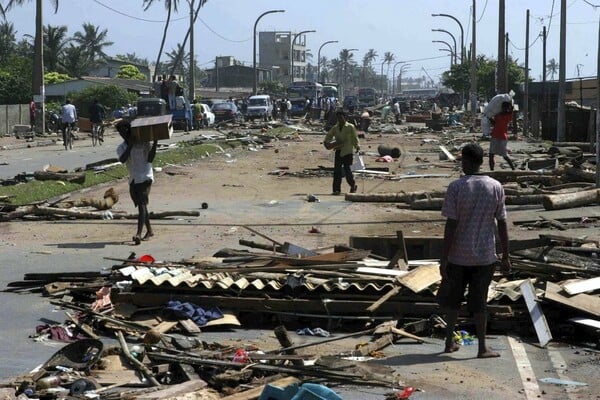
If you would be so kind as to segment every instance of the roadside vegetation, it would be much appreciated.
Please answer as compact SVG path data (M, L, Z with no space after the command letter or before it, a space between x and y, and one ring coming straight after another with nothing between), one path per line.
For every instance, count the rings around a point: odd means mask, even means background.
M9 205L19 205L34 204L51 198L97 185L126 178L128 174L125 165L119 165L100 172L92 170L85 171L85 180L83 184L59 181L42 181L32 180L26 183L0 187L0 197L7 196ZM227 147L231 148L236 146L236 142L230 143L206 144L181 144L177 148L165 151L159 151L153 163L153 167L164 167L170 165L180 165L198 160Z

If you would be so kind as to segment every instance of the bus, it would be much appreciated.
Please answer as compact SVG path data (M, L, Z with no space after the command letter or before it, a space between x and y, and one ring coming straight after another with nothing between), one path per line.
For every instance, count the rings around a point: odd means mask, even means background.
M360 108L365 107L375 106L377 103L377 94L374 88L367 87L363 87L358 89L358 100Z
M308 99L314 98L317 99L321 94L323 87L320 83L299 81L290 85L287 89L287 95L293 108L289 111L292 116L302 115L306 112L305 107L307 97Z
M324 86L319 83L302 81L294 82L287 88L287 94L289 99L306 98L311 98L320 96Z

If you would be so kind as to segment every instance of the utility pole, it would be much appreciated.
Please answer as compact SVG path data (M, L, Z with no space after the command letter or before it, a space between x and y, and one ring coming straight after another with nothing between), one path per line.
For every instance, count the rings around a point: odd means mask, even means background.
M507 85L505 80L506 70L506 66L505 62L506 58L505 49L505 0L499 0L499 13L498 36L498 55L496 73L496 93L507 93Z
M472 119L472 130L474 133L475 123L475 118L477 106L477 79L476 66L477 62L476 49L476 0L472 0L472 35L471 58L471 73L470 78L471 83L470 88L470 95Z
M525 48L525 77L524 90L523 113L524 118L523 121L523 135L528 137L529 131L529 41L530 15L530 11L531 10L527 9L526 14L526 25Z
M194 0L188 0L190 8L190 52L190 60L189 67L190 65L189 78L189 100L192 101L195 99L195 67L194 44Z
M559 80L558 97L557 120L557 124L556 141L560 142L565 140L566 136L565 129L565 95L566 89L565 85L566 59L566 12L567 14L566 0L561 0L560 32L560 42L559 65Z
M600 124L600 74L597 74L596 91L597 110L596 111L596 138L595 142L596 146L596 188L600 188ZM600 71L600 17L599 19L599 29L597 57L597 71Z
M546 68L547 62L546 58L547 34L546 26L544 25L542 35L543 51L543 55L542 59L543 63L542 70L542 104L541 108L543 117L543 121L547 121L547 117L548 113L547 109L548 105L547 96L547 88L546 79L547 73ZM543 134L544 125L542 125L542 138Z

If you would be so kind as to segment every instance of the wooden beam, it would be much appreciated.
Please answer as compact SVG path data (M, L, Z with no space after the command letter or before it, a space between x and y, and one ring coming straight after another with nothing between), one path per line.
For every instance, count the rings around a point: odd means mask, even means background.
M600 297L583 294L578 294L570 297L562 293L560 286L551 282L546 282L546 289L544 298L564 305L590 314L600 318Z

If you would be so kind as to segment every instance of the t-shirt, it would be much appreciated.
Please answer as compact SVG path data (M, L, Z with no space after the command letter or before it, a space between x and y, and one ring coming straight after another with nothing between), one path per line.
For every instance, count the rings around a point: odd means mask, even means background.
M443 216L457 221L457 226L448 257L449 262L460 265L488 265L497 261L495 241L496 224L495 220L506 220L505 195L502 185L497 181L485 175L466 175L451 183L448 188L444 201L442 211Z
M62 106L62 122L65 123L72 123L76 121L77 119L77 114L75 106L72 104L66 104Z
M334 140L336 144L342 145L339 149L341 157L353 153L354 148L358 149L359 145L358 136L355 128L353 124L346 122L344 126L340 130L339 124L335 124L330 130L327 134L324 140L325 143L330 143Z
M148 156L153 145L149 142L138 142L131 145L132 146L129 157L126 162L129 173L129 183L142 183L148 180L153 181L153 175L152 164L146 160L148 160ZM119 158L126 152L127 145L124 141L117 147L117 154Z
M494 138L501 140L508 140L508 131L507 133L508 124L512 121L513 115L512 113L502 113L496 115L494 119L494 123L491 135Z

